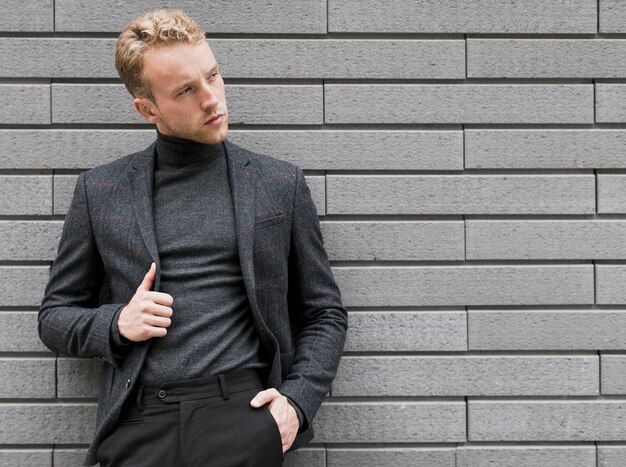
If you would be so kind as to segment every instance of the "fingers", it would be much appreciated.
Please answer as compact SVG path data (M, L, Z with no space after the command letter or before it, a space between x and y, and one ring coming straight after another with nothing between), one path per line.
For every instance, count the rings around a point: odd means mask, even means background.
M137 290L137 292L142 291L150 291L152 287L155 278L156 272L156 263L152 262L149 270L144 277L142 281Z
M272 401L277 398L281 396L281 395L275 388L271 388L266 390L258 392L255 396L251 401L251 406L258 408L267 403Z
M154 303L167 306L167 307L172 306L173 302L173 298L170 294L162 292L149 291L145 291L137 297L142 300L146 300L154 302Z

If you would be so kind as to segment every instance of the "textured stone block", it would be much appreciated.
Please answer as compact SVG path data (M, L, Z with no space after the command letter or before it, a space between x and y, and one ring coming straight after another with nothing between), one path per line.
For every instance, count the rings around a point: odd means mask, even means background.
M323 86L303 85L228 85L226 91L230 124L290 124L294 125L323 124ZM104 124L147 123L132 106L132 97L122 84L52 84L52 122L57 123L99 123Z
M69 449L55 448L53 454L54 463L54 467L77 467L82 466L87 453L87 449Z
M37 312L6 312L0 312L0 352L46 352L48 350L39 339L37 327Z
M57 389L59 398L97 398L99 393L102 362L94 359L59 358L57 362Z
M468 317L469 350L618 350L626 348L626 335L623 331L626 327L626 311L619 310L491 310L469 309Z
M237 131L229 132L230 140L251 150L294 163L304 169L341 170L463 170L463 133L459 131L369 131L364 130L354 131L333 130L329 131Z
M623 148L626 143L626 132L622 130L531 130L465 130L466 154L465 167L472 169L547 169L622 168L626 167L626 160L623 156Z
M610 354L601 354L601 394L611 394L622 395L626 394L626 355Z
M526 84L506 85L464 84L460 85L348 84L326 84L325 89L325 122L335 124L378 124L383 123L406 124L455 123L593 123L594 99L592 85L534 85Z
M60 238L63 224L59 221L0 221L0 238L2 238L2 248L0 251L0 260L28 260L37 261L54 259Z
M322 222L322 232L324 236L326 249L330 259L335 260L376 261L385 260L408 260L461 261L465 258L464 249L464 225L462 221L445 221L393 222L344 221L340 222Z
M326 206L325 191L325 176L306 176L305 179L311 193L311 196L316 207L318 215L325 215Z
M535 446L467 446L457 447L457 463L454 467L468 467L487 466L512 467L596 467L596 451L594 445L577 446L573 445L567 446L551 446L547 445Z
M624 285L626 282L626 266L618 265L612 265L596 264L596 303L600 304L615 305L626 304L626 289Z
M0 175L0 215L49 215L52 211L52 177L47 175Z
M329 0L329 32L370 32L451 33L530 33L539 34L562 33L595 34L597 29L597 14L595 0L578 0L566 2L555 0L489 1L473 0L460 2L453 0L442 0L435 2L424 0L393 0L385 3L372 0L362 0L357 2L349 0Z
M2 3L2 14L0 17L0 31L23 32L44 32L53 31L53 8L54 0L4 0Z
M621 467L626 465L626 446L622 445L608 444L597 443L597 467Z
M333 397L346 396L372 397L379 396L456 396L577 395L597 395L599 391L598 383L599 363L597 356L490 356L471 355L466 356L400 357L345 357L341 360L336 378L333 383Z
M466 220L467 259L547 259L626 259L626 221L595 220L554 221L532 220L514 221Z
M416 175L393 176L389 175L327 175L327 214L591 214L595 212L595 184L593 175L515 175L432 175L428 176Z
M73 195L78 175L55 175L53 177L54 205L53 210L55 215L65 215L69 208Z
M442 311L397 312L391 311L369 312L350 312L350 322L345 346L345 350L351 352L362 352L379 351L383 352L424 351L467 351L467 337L466 314L464 310Z
M49 275L49 268L38 266L0 266L0 294L3 298L2 306L24 306L39 307L44 294Z
M465 442L465 402L446 402L369 402L327 403L322 405L313 423L316 433L315 442L328 443L403 443L426 442Z
M0 124L50 124L50 87L46 85L20 85L4 84L0 86Z
M626 40L594 39L467 39L467 78L618 78L626 75L626 62L624 58L626 51Z
M388 448L328 449L327 454L327 467L367 466L386 467L456 467L455 460L455 448L430 448L392 447Z
M599 32L604 33L622 33L626 32L626 5L620 0L598 0L599 6Z
M223 33L321 34L326 32L326 3L322 0L256 0L252 2L241 0L220 0L209 4L199 3L193 0L179 0L175 6L188 13L207 34ZM127 22L143 14L149 9L172 7L170 3L161 0L153 2L148 5L143 0L128 0L122 3L112 0L101 0L96 9L91 2L84 0L56 0L55 31L119 32Z
M626 175L612 174L597 174L597 183L598 213L607 214L611 214L626 213Z
M302 448L285 454L285 458L284 467L326 467L326 452L324 448Z
M30 398L55 398L55 362L53 358L4 358L0 360L0 379L4 383L0 387L0 398L5 399L13 398L17 399Z
M8 467L52 467L52 451L49 449L2 449L0 452L0 465Z
M342 293L344 305L349 306L456 306L489 305L593 304L593 270L591 265L575 265L511 266L412 267L334 267L333 273Z
M596 83L596 121L600 122L615 123L626 122L626 105L623 104L626 97L626 86L622 84L604 83Z
M2 403L0 407L0 439L7 444L69 444L90 443L93 434L96 412L96 405L91 403L87 404L70 403L66 404L28 404Z
M598 440L613 441L623 440L626 435L626 403L622 400L524 400L502 401L468 400L468 440L473 441L594 441Z

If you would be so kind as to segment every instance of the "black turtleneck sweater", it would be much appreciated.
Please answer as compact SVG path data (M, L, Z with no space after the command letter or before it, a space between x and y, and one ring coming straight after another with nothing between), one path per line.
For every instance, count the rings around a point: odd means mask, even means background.
M234 213L225 152L223 144L209 145L158 134L156 151L153 199L155 229L161 268L160 291L168 293L174 298L172 321L166 336L153 339L140 379L143 384L157 384L167 381L192 378L222 373L236 369L267 367L260 354L260 344L249 305L240 267Z

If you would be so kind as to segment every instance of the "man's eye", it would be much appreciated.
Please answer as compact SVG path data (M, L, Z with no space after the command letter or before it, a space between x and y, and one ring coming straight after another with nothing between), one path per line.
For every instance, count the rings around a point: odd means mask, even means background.
M212 79L216 78L219 73L219 71L217 71L211 74L210 75L210 79Z
M189 87L184 89L179 93L179 95L183 95L188 94L191 90L191 88Z

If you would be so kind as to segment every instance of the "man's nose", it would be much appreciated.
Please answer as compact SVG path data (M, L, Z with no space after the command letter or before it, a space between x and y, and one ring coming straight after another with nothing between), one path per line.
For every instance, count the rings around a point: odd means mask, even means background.
M211 108L216 106L219 102L216 92L208 83L204 83L201 89L201 100L202 98L201 104L203 109Z

